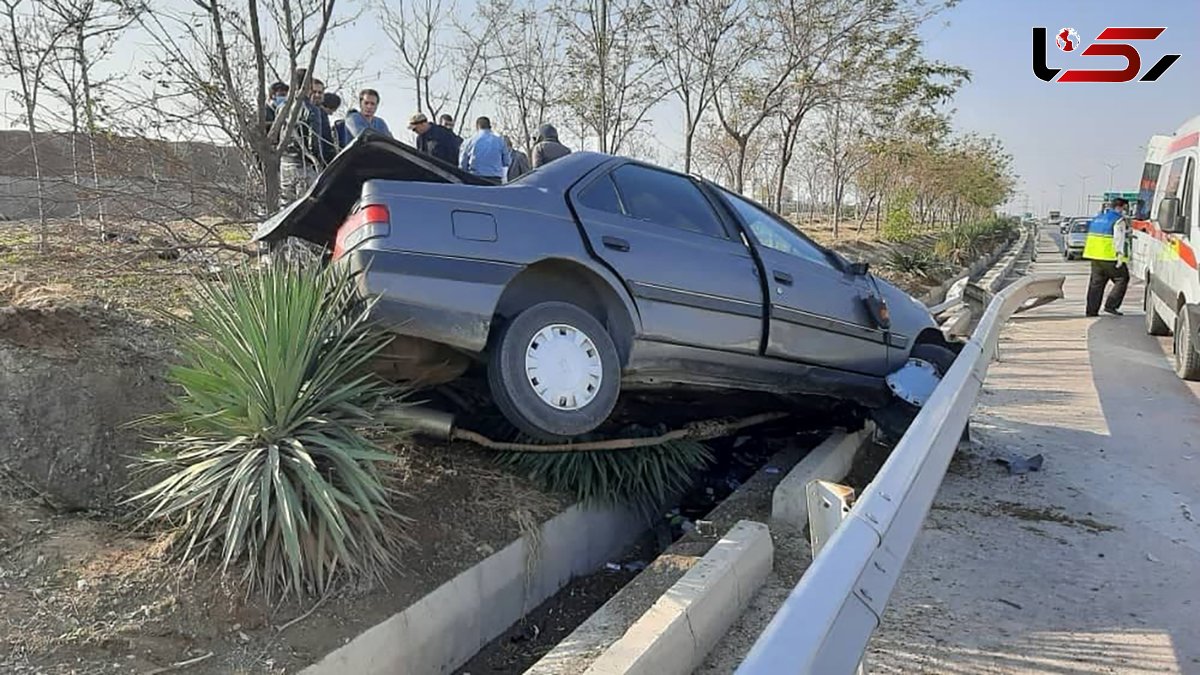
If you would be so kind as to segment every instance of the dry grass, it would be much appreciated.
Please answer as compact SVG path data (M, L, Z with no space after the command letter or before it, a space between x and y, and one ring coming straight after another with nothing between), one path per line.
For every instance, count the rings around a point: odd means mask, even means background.
M222 246L243 246L254 232L251 225L179 222L160 225L109 224L108 230L114 238L104 242L98 222L51 221L46 249L39 251L38 224L26 221L0 223L0 290L0 300L11 300L12 288L36 288L41 295L59 294L64 297L93 296L101 302L132 310L178 308L188 286L196 276L248 260L249 256Z

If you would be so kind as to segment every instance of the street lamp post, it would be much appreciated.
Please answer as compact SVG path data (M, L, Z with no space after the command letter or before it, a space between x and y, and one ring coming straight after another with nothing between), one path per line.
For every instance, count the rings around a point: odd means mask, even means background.
M1057 184L1058 190L1058 210L1061 212L1063 209L1063 196L1065 184L1060 183Z
M1081 181L1081 206L1080 215L1087 215L1087 204L1086 181L1091 175L1084 175L1080 174L1079 177Z
M1107 162L1103 165L1108 168L1110 173L1109 178L1108 190L1112 193L1113 187L1113 171L1120 165L1117 163L1107 163Z

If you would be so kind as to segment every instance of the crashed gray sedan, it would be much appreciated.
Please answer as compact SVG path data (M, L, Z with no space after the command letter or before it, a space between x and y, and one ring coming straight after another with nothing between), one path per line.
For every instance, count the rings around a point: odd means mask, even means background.
M387 355L387 373L426 386L481 372L500 411L517 428L539 439L560 440L593 431L608 419L623 390L686 392L761 392L785 398L820 397L858 404L892 427L908 422L953 361L960 346L946 339L925 307L901 290L811 240L770 210L711 182L624 157L579 151L503 185L469 174L391 139L366 132L349 145L322 173L307 193L264 223L254 238L272 243L296 236L324 248L327 261L353 269L361 294L378 297L376 319L398 336Z

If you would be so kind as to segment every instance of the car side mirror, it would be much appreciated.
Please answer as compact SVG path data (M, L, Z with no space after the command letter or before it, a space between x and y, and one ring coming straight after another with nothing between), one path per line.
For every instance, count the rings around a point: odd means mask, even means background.
M1163 198L1159 203L1157 214L1157 221L1159 226L1164 232L1178 234L1183 233L1183 220L1180 216L1179 211L1179 199L1175 196L1169 196Z
M869 271L870 266L869 262L863 261L849 263L848 270L851 274L858 276L865 276Z

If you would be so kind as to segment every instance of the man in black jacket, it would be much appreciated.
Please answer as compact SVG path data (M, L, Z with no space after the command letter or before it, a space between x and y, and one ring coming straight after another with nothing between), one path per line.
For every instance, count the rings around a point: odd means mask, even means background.
M416 113L409 119L409 127L417 136L416 146L418 150L453 165L458 166L459 147L461 140L453 132L442 126L432 124L423 113Z

